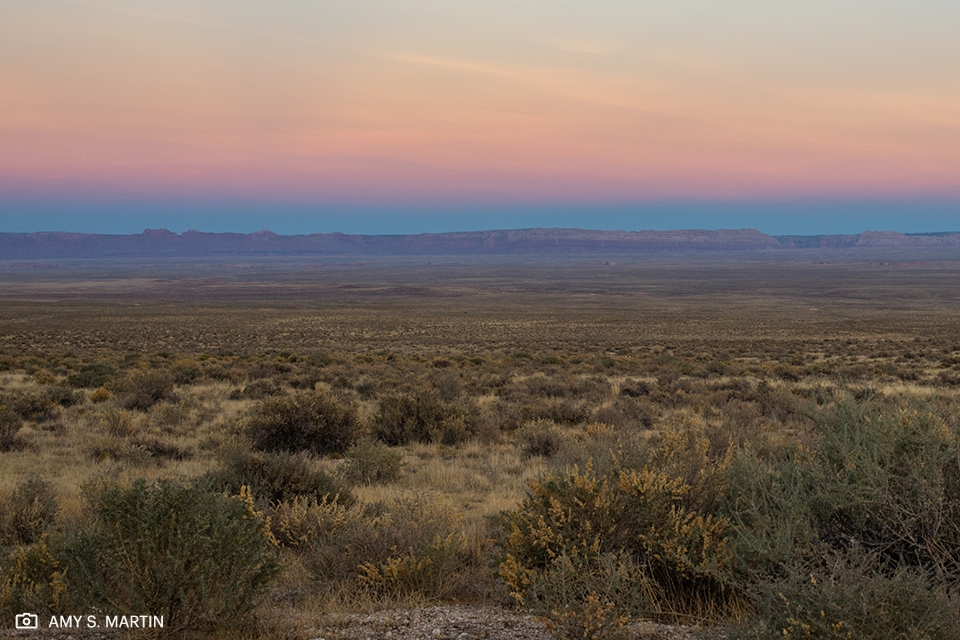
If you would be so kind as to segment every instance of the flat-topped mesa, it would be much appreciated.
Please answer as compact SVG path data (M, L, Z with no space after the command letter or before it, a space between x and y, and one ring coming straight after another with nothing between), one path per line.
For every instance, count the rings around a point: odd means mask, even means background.
M398 235L354 235L339 233L300 235L279 235L267 230L247 234L202 232L193 230L178 234L165 229L149 229L139 234L121 235L68 233L64 232L0 233L0 260L177 257L317 255L403 256L424 255L623 255L668 252L703 252L867 248L931 248L960 246L960 233L908 234L889 232L867 232L849 235L793 236L774 237L754 229L720 230L617 231L547 228Z

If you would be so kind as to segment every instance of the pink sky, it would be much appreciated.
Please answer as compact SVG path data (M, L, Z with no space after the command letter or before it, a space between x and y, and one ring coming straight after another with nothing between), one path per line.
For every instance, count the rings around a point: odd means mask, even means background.
M19 197L192 197L359 204L516 204L824 198L960 198L960 11L955 4L926 0L896 8L852 0L802 3L738 2L464 2L371 0L363 3L118 0L41 0L9 3L0 10L0 188Z

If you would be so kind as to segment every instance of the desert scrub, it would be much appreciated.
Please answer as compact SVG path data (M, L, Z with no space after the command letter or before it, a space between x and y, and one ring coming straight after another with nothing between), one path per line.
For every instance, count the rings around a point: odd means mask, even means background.
M21 443L18 433L22 426L23 422L22 418L5 405L0 404L0 452L10 451L20 445Z
M589 595L607 618L640 613L655 615L668 612L701 615L707 612L720 613L739 599L734 584L733 558L728 547L729 523L723 518L701 513L684 503L691 486L654 468L627 468L615 462L608 472L598 475L589 462L584 470L575 467L569 474L547 473L533 483L520 508L502 515L506 535L501 541L500 573L516 601L556 620L587 615L581 608ZM621 598L593 588L615 574L630 584L616 591ZM554 590L568 584L564 577L579 576L586 582L565 595ZM645 601L638 601L628 594L643 594Z
M121 403L124 408L141 411L145 411L159 402L166 400L176 400L174 389L175 384L173 376L167 371L156 369L137 371L127 379L120 382L119 386L122 390Z
M275 503L268 508L271 532L280 546L286 548L309 549L322 544L329 544L332 539L353 527L366 526L364 506L356 503L347 504L333 496L325 496L319 499L314 496L299 495Z
M0 559L0 616L9 621L15 615L24 611L31 611L39 614L60 611L62 607L66 592L65 571L56 546L49 541L48 534L44 534L31 544L16 547L10 554Z
M73 608L120 614L138 611L164 616L166 632L172 634L238 627L249 617L278 570L275 545L262 514L256 511L250 494L242 492L238 497L212 493L202 487L163 480L150 484L141 479L129 484L110 484L94 490L90 496L90 518L64 543L60 559L66 570L69 597Z
M474 433L476 425L474 408L445 403L437 392L431 390L407 394L385 396L380 401L379 411L374 420L374 435L386 444L393 446L400 446L413 442L429 443L436 442L448 445L453 445L464 441Z
M109 383L118 375L116 369L112 366L106 363L100 362L92 362L80 366L75 372L70 374L67 378L67 382L72 386L77 387L94 388L101 387Z
M464 546L464 538L459 528L460 516L451 508L429 495L422 495L388 501L373 507L368 531L360 531L353 543L358 550L362 549L364 553L358 556L360 585L378 595L395 598L416 594L431 599L449 598L467 593L473 580L470 571L470 560Z
M339 475L347 482L356 485L367 485L388 483L397 481L400 477L404 463L402 453L389 447L378 441L367 439L362 439L346 451L344 462L337 469Z
M811 447L797 441L790 447L762 450L748 445L732 454L725 466L724 497L717 508L736 525L735 547L743 569L753 574L768 572L814 547L825 546L840 551L861 543L875 551L891 569L906 566L932 572L945 584L960 585L960 436L957 429L924 405L908 404L885 406L872 402L840 401L819 412L819 425Z
M738 634L740 638L811 640L829 639L870 640L881 638L892 640L955 640L960 626L960 601L955 593L951 595L926 572L906 567L885 571L881 558L856 546L843 552L828 552L816 558L793 563L783 568L778 575L762 582L755 588L758 615L753 623Z
M452 508L438 501L435 496L416 495L349 507L329 502L298 499L277 505L272 523L284 544L297 547L303 555L305 565L310 568L318 585L333 589L344 588L382 600L400 600L411 597L434 600L475 595L474 590L490 583L488 561L468 548L460 526L460 517Z
M13 546L30 544L36 541L53 526L58 510L57 494L49 483L38 478L30 478L20 485L8 496L0 497L0 542L6 546Z
M238 493L242 487L247 487L257 501L264 505L288 500L302 495L317 500L337 501L343 504L351 504L355 499L349 490L339 479L315 467L313 458L304 453L269 453L232 450L226 454L219 468L209 471L201 478L201 482L212 490L221 492Z
M302 392L294 396L269 398L260 403L245 422L244 427L256 449L269 452L289 452L308 451L318 455L342 454L358 439L360 425L355 406L323 392Z
M110 435L117 438L126 438L136 433L138 426L137 422L132 414L126 410L115 408L105 410L100 416L99 421L101 430Z
M816 449L815 466L812 472L815 488L811 507L819 527L821 540L836 548L845 548L853 541L859 541L878 551L889 565L916 567L931 571L944 581L956 585L960 584L960 429L935 413L932 406L902 404L884 407L875 403L851 404L840 404L825 416Z
M551 458L560 451L565 441L565 436L556 423L548 420L538 419L524 424L517 434L521 446L522 454L525 459L535 457Z

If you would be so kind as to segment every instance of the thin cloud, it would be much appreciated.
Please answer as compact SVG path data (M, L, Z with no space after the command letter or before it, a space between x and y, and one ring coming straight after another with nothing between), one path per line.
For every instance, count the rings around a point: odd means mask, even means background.
M574 40L564 39L562 40L538 40L537 43L541 45L558 51L602 57L607 57L616 55L621 52L621 48L609 42L592 40Z
M518 78L527 77L529 73L510 67L478 62L472 62L450 58L401 53L386 53L387 58L408 64L432 67L485 75L508 78Z
M188 17L153 11L148 11L92 0L62 0L71 4L89 7L113 13L152 20L157 20L224 30L237 30L233 25Z

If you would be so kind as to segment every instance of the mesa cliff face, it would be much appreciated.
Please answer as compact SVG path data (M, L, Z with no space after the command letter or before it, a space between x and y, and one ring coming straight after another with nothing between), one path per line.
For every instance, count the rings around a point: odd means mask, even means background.
M695 252L867 248L915 248L960 247L960 233L920 234L908 235L890 232L867 232L849 235L793 236L770 236L753 229L713 230L642 231L638 232L535 228L531 229L406 235L353 235L338 233L284 236L266 230L248 234L189 231L179 234L162 229L127 235L83 234L62 232L0 233L0 260L151 257L197 257L273 255L515 255L631 254L657 252Z

